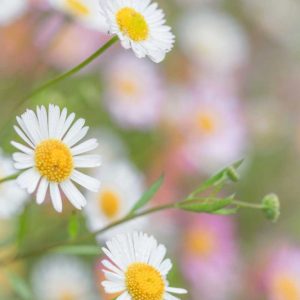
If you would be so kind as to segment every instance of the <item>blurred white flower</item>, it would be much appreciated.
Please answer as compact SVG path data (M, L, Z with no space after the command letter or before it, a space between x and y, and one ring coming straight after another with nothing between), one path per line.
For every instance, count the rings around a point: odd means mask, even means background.
M23 208L28 199L28 195L21 189L17 185L14 181L8 181L0 185L0 219L7 219L19 213ZM0 174L1 178L9 176L15 173L15 169L13 167L13 162L8 158L3 155L0 150Z
M158 123L164 98L164 94L162 84L162 79L156 66L145 60L136 60L132 54L121 54L114 59L114 61L109 61L105 74L105 81L106 91L104 96L106 105L109 111L116 122L123 127L142 129L148 129L154 126Z
M106 22L102 15L99 13L100 9L100 5L98 0L48 0L50 4L56 9L68 14L72 16L83 24L90 28L98 30L102 32L106 32L108 28L107 27Z
M0 26L3 26L11 24L13 22L23 15L27 10L28 6L28 1L26 0L1 0L0 5L1 3L0 16Z
M66 256L52 255L44 258L33 267L32 276L32 286L35 299L42 300L81 300L83 299L94 300L98 299L93 282L92 274L88 267L83 262L76 258L71 256Z
M29 109L17 119L19 126L14 127L17 133L27 145L12 141L12 145L21 151L13 154L15 168L25 170L17 179L17 183L29 193L37 192L36 199L38 204L43 203L46 197L47 190L50 189L50 195L55 211L62 212L62 192L77 209L80 209L86 205L86 199L72 181L92 191L97 192L99 187L99 182L95 179L77 170L79 168L93 168L100 165L100 159L98 155L87 155L86 153L96 148L98 144L96 139L90 139L84 142L79 143L87 134L89 127L85 126L85 119L79 119L73 123L75 116L74 112L68 116L66 107L62 110L57 106L49 104L48 115L45 106L37 107L37 113Z
M220 12L211 10L196 10L184 13L178 27L179 35L179 40L182 49L185 53L187 57L191 58L195 62L200 63L200 65L210 72L226 73L235 70L243 65L247 60L249 50L248 47L248 42L244 32L238 23L232 18L230 16Z
M149 56L151 60L157 63L162 61L164 59L167 52L171 51L174 43L174 36L171 32L171 28L165 25L165 16L162 10L158 8L157 3L153 3L149 0L126 0L120 1L102 0L100 3L102 13L106 20L109 28L109 33L118 35L122 45L126 49L131 48L138 58Z
M88 201L84 211L87 218L88 227L93 231L98 230L112 222L126 216L130 211L136 202L141 196L144 190L144 182L143 175L131 164L126 159L112 162L104 163L97 177L101 182L101 188L98 194L90 193L87 196ZM104 236L109 237L113 234L126 232L140 228L144 224L145 220L134 220L114 229L108 231Z
M117 299L128 300L145 299L150 300L178 300L180 299L170 294L185 294L188 292L184 289L170 287L167 280L167 276L172 267L171 259L165 258L166 253L166 249L164 245L158 244L154 237L143 233L134 232L133 234L119 235L106 243L106 248L102 248L103 252L107 255L108 259L101 261L105 268L104 272L106 279L102 284L108 294L122 293Z

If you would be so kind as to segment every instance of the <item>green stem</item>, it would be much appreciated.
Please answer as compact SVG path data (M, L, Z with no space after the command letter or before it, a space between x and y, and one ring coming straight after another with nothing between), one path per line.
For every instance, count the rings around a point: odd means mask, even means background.
M42 91L73 75L77 73L81 70L88 65L102 54L115 43L118 41L118 37L114 36L90 56L82 62L73 68L68 71L49 81L43 84L39 87L30 93L27 97L27 99L31 98L38 94Z
M234 199L233 204L235 204L241 207L256 209L262 209L263 207L263 205L261 204L250 203L237 200L235 200Z
M1 179L0 180L0 184L2 183L16 179L21 173L22 172L18 172L16 173L15 173L9 176L5 177Z

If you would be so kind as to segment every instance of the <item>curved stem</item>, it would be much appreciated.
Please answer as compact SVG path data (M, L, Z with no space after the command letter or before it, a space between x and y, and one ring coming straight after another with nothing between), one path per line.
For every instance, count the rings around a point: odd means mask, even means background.
M250 203L237 200L235 200L234 199L233 204L236 204L238 206L248 208L258 209L262 209L263 207L263 205L262 204Z

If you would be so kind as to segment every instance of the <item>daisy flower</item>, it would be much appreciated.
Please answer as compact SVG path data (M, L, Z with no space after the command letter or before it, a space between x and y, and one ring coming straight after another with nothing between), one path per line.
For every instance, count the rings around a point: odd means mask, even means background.
M18 187L14 181L8 181L0 185L0 219L6 219L11 217L19 213L23 208L25 204L27 199L27 194L23 190ZM2 178L7 177L15 173L14 167L13 166L13 162L8 158L4 156L0 149L0 173Z
M128 50L130 47L138 58L149 56L151 60L157 63L162 61L164 59L167 52L171 51L174 43L174 36L171 32L171 28L165 25L165 17L163 11L159 9L157 3L151 3L151 0L127 0L119 1L103 0L100 3L102 13L108 24L110 34L117 34L123 47Z
M97 0L48 0L51 6L60 11L67 14L72 16L84 25L92 29L95 29L103 32L107 31L107 28L105 20L99 12L100 8L99 1Z
M28 6L28 4L27 0L1 0L0 19L0 26L3 26L11 24L13 22L23 15L26 11Z
M77 168L92 168L100 165L100 160L98 155L87 155L86 153L96 148L98 144L96 139L90 139L84 142L78 143L84 138L88 131L89 127L85 126L85 119L79 119L73 123L75 117L74 113L67 115L67 108L61 110L58 106L49 104L48 114L44 106L38 107L36 113L32 110L28 110L19 117L17 117L18 126L14 127L17 133L27 145L12 141L12 145L21 151L13 154L14 163L15 168L24 171L17 179L17 183L30 193L36 192L36 200L39 205L45 200L48 189L55 211L62 212L62 192L76 208L80 209L86 205L86 199L72 181L94 192L98 191L99 186L99 182L95 179L77 170Z
M94 300L98 299L96 289L92 283L93 281L92 274L87 266L80 260L75 257L69 256L52 255L44 258L33 267L31 278L35 299L44 300L81 300L83 299Z
M158 244L154 237L143 233L134 232L133 234L119 235L106 243L107 248L103 248L103 252L108 256L109 260L105 259L102 263L106 269L103 270L106 280L101 283L107 293L121 293L117 300L140 300L144 299L151 300L173 300L180 299L170 294L185 294L188 292L184 289L170 287L166 277L172 267L171 259L165 259L166 250L165 246Z
M121 218L126 216L130 211L136 202L141 196L145 188L142 174L129 162L126 159L107 163L104 163L100 171L96 177L100 179L101 183L101 190L97 193L89 193L87 196L88 202L84 211L87 218L88 226L92 232L100 229L106 225ZM105 237L111 237L113 235L140 228L144 224L144 220L134 220L121 227L108 231Z
M107 107L114 120L121 126L127 128L147 129L152 128L159 122L165 95L162 85L163 79L155 65L145 60L138 60L130 53L122 53L113 61L108 64L104 77L107 86L104 99Z

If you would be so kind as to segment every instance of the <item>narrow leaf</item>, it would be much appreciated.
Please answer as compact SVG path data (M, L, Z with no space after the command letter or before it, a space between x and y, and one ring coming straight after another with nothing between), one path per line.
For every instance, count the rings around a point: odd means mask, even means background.
M75 239L77 237L79 229L79 220L78 215L75 211L75 213L72 213L71 217L70 215L68 227L69 236L71 239Z
M32 300L33 298L33 296L30 290L29 286L25 281L25 280L16 274L10 272L9 274L8 272L8 278L11 285L15 292L21 299L26 300Z
M154 196L157 192L161 186L164 180L164 176L162 175L161 175L158 180L153 183L153 184L142 196L135 204L133 208L131 209L130 214L132 214L138 210L139 209L145 206Z
M196 212L202 212L211 213L217 211L218 211L229 205L233 202L233 198L229 197L230 198L219 198L209 197L207 198L191 200L180 202L177 205L178 208L189 211Z
M219 210L213 212L213 214L222 215L231 215L236 214L239 208L237 205L236 207L228 208L223 208Z

